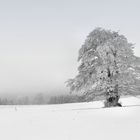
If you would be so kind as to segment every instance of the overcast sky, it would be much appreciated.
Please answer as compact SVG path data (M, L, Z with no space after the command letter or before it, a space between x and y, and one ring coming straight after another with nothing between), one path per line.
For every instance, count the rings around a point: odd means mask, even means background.
M77 64L78 51L89 33L96 27L101 27L117 31L126 36L130 42L135 43L135 55L140 56L140 17L140 0L68 0L0 0L0 94L7 93L16 93L20 94L27 93L39 93L37 92L49 93L52 91L56 91L66 90L64 82L68 79L76 76L78 63Z

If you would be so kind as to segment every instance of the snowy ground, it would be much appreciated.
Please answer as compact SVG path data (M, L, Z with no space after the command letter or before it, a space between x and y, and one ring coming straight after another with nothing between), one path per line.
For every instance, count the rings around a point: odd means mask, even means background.
M140 99L134 97L125 98L121 99L122 104L127 107L118 108L120 107L110 108L101 108L103 106L102 102L84 103L57 105L32 106L0 106L0 140L126 140L140 140L140 105Z

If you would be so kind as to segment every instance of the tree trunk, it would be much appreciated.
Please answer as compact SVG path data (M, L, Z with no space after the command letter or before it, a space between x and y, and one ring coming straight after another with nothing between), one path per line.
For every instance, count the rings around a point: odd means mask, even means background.
M106 99L104 103L104 106L107 107L114 107L118 106L121 107L121 104L118 102L120 97L118 94L118 85L116 85L113 90L111 89L108 90L106 94Z
M114 107L118 106L121 107L122 105L118 102L120 97L118 96L111 96L107 98L106 99L104 103L105 107Z

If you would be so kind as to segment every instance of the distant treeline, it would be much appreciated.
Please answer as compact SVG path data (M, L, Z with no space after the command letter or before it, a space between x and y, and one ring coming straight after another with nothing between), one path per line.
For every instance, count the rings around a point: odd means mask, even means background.
M38 105L53 104L58 104L71 103L84 102L85 100L83 96L73 95L56 95L50 96L40 93L41 94L37 94L33 96L27 96L15 98L11 98L5 97L0 98L0 105Z

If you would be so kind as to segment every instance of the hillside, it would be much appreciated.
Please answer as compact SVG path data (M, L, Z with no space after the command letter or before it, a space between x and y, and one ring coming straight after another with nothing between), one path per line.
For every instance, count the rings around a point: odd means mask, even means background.
M121 108L117 107L113 108L103 108L103 103L98 101L94 102L84 103L66 104L60 105L53 105L31 106L0 106L0 131L1 133L0 138L3 140L107 140L126 140L139 140L140 136L139 129L140 131L140 105L140 98L130 97L128 98L122 98L121 101L123 106L126 106Z

